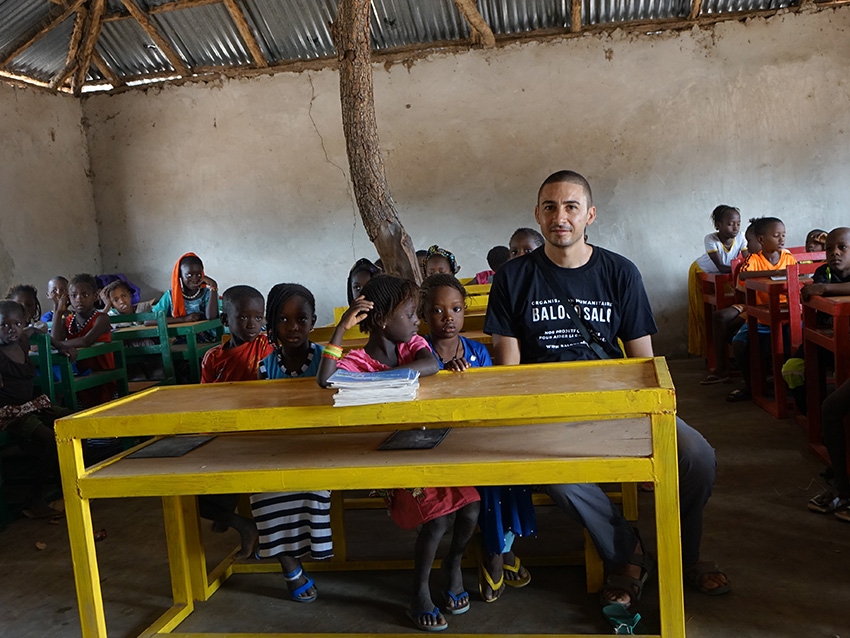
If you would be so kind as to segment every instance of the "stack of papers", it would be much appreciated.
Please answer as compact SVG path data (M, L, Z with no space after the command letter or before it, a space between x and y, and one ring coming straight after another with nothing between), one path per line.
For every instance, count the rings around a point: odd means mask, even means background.
M334 407L374 404L381 403L410 401L415 399L419 385L419 372L408 369L394 369L380 372L352 372L338 369L329 379L330 386L338 389L334 397Z

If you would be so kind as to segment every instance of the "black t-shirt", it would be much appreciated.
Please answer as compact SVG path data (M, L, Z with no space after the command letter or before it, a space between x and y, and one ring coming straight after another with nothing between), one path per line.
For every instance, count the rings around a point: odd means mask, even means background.
M826 263L817 268L813 275L813 283L820 284L826 284L845 283L849 280L842 278L840 274L831 268Z
M507 262L496 273L490 292L484 332L517 338L520 343L521 363L532 363L598 359L569 319L557 295L552 291L531 255L526 255ZM578 268L561 268L546 257L543 247L537 249L546 265L553 273L586 325L598 333L606 351L614 358L622 358L616 338L628 341L654 334L657 330L639 271L633 263L617 254L595 246L589 262Z
M36 367L25 353L24 363L17 363L8 358L4 353L0 352L0 372L3 384L0 388L0 407L10 405L19 405L31 400L34 393L34 379L36 375Z

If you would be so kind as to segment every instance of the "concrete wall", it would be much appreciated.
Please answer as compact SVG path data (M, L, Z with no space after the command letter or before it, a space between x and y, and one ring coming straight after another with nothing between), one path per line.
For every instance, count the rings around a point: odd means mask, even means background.
M593 186L599 219L589 230L591 241L629 256L643 271L660 330L655 349L667 354L683 354L686 340L686 272L711 228L709 213L718 202L739 206L745 217L770 214L786 219L790 246L801 244L808 229L849 223L850 186L843 176L850 161L850 78L846 61L850 58L850 6L833 10L727 23L687 32L632 36L621 32L454 55L435 55L408 66L375 67L377 117L391 185L400 215L418 248L437 243L456 252L464 277L484 268L487 249L506 242L516 226L531 225L538 184L553 170L570 167L586 175ZM221 286L250 282L264 292L278 281L300 281L316 293L320 323L330 321L333 306L345 304L345 273L358 256L374 257L351 198L340 118L337 74L331 70L227 82L214 86L184 86L88 98L84 103L105 269L123 270L142 283L164 289L176 257L189 249L198 253Z
M81 123L82 111L79 101L74 98L0 84L0 176L0 292L4 295L9 286L25 282L34 285L39 291L43 308L47 302L44 296L47 280L58 274L69 276L81 272L97 272L100 267L100 251L95 219L94 201L89 177L87 144Z

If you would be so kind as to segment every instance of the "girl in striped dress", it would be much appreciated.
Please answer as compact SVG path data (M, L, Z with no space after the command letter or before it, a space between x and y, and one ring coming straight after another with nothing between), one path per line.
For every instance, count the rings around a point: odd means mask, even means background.
M253 516L260 535L257 556L261 558L275 558L280 561L292 601L307 603L316 599L317 591L313 580L303 570L300 558L307 556L314 560L329 558L332 554L330 519L330 491L253 494L251 498ZM322 346L309 342L309 334L316 321L314 296L306 288L297 284L278 284L271 289L268 296L266 315L268 337L274 351L260 363L259 379L278 379L315 376L322 357Z

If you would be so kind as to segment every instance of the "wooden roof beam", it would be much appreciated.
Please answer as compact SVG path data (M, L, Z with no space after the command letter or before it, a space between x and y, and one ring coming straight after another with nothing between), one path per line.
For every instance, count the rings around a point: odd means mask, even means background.
M235 0L223 0L240 33L247 46L256 66L259 67L267 67L268 63L265 58L254 35L251 31L246 19L241 9L237 5Z
M48 86L51 90L57 90L74 70L78 63L77 54L88 23L89 13L85 6L81 6L77 11L73 30L65 63L63 67L51 80Z
M486 48L493 48L495 45L495 35L478 10L474 0L454 0L454 3L458 9L464 16L470 26L472 42L476 44L480 44Z
M570 31L576 33L582 31L582 0L572 0L571 5L571 24Z
M9 62L19 55L30 46L36 42L61 23L80 7L84 0L75 0L72 4L65 9L62 13L41 28L37 27L29 33L22 39L22 43L16 47L0 60L0 67L4 67Z
M86 75L92 63L95 47L101 32L106 6L106 0L91 0L91 13L89 21L89 25L84 42L81 47L77 52L77 64L76 71L72 77L71 87L74 95L80 95L83 84L85 83Z
M141 9L135 4L134 0L121 0L130 13L137 21L143 29L153 41L170 63L178 75L185 76L189 74L188 69L165 39L160 35L151 21L148 14Z
M117 87L123 85L123 80L117 76L107 64L101 55L94 49L92 57L93 62L98 69L110 83L113 87Z
M696 20L700 16L702 8L702 4L703 0L692 0L692 4L688 20Z
M148 12L151 15L192 8L206 6L212 4L221 4L222 0L175 0L175 1L151 7ZM116 12L106 14L105 21L109 22L129 19L133 16L124 13Z

